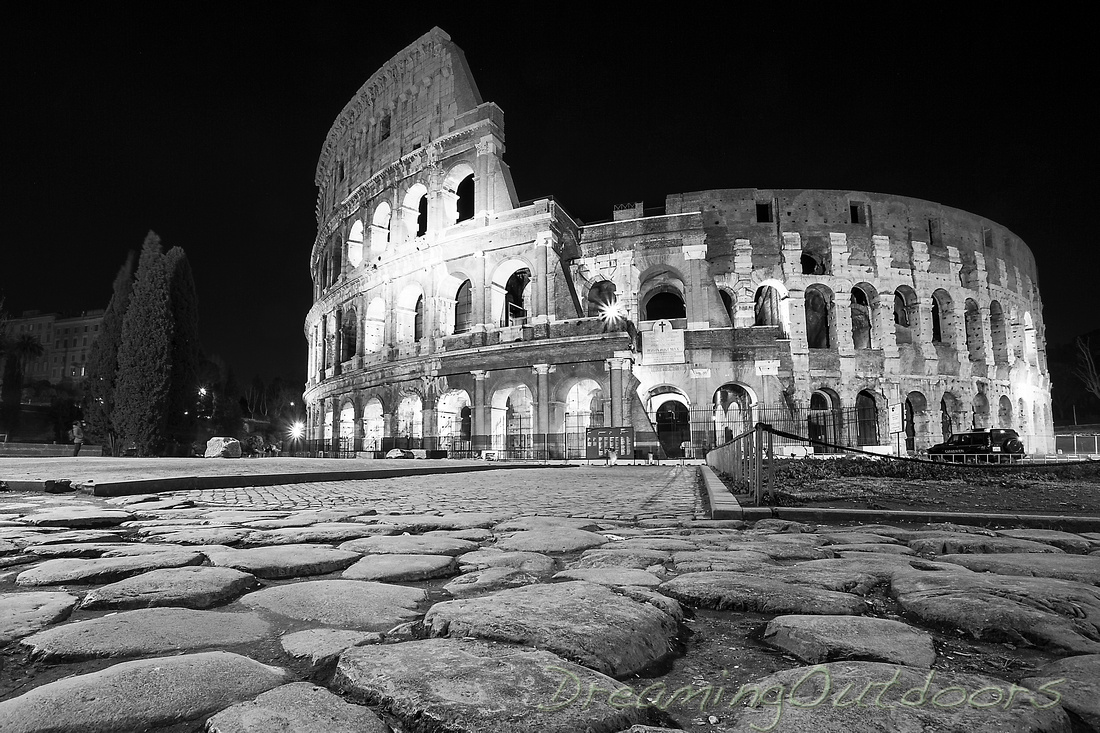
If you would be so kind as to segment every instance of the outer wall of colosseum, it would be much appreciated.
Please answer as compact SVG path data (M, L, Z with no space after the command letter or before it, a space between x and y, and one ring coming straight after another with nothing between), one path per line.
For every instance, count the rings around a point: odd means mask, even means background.
M731 189L670 195L657 210L634 204L614 207L608 222L581 224L550 198L519 203L506 162L503 112L482 100L460 49L435 28L372 75L337 119L324 144L316 173L318 232L310 259L315 299L304 326L309 345L309 436L326 448L367 451L404 447L457 452L492 450L519 456L583 456L586 427L634 426L640 451L672 456L705 449L762 420L822 441L884 452L917 451L971 427L1013 427L1032 453L1048 452L1053 442L1043 320L1033 256L1025 244L1003 226L974 214L918 199L855 191ZM901 432L891 433L890 406L900 406Z

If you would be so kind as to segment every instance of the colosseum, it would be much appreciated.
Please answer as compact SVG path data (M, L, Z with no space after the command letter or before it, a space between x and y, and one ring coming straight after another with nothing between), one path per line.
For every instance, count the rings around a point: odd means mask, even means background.
M697 455L760 420L819 441L814 451L847 445L881 453L917 452L958 431L987 427L1015 427L1032 454L1052 449L1050 386L1035 262L1026 244L1003 226L977 215L920 199L861 191L735 188L669 195L658 209L635 203L610 207L610 220L582 224L551 198L520 203L506 161L503 111L482 99L462 51L437 27L406 48L368 79L330 127L316 169L318 231L310 259L315 299L306 319L308 436L319 450L363 453L401 448L493 457L570 458L592 453L593 435L632 436L635 455Z

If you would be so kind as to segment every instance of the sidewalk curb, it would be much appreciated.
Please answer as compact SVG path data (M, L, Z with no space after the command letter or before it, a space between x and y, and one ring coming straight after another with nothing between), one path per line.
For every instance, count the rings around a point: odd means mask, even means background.
M1030 528L1053 529L1073 532L1100 531L1100 516L1039 515L1000 513L981 513L926 511L816 508L810 507L742 507L734 496L709 466L700 466L700 472L711 510L710 519L742 519L746 521L774 518L803 522L826 523L850 522L875 523L905 522L912 523L936 523L945 522L974 525L1020 525Z
M477 465L450 466L446 465L414 466L369 470L295 473L291 474L256 474L233 476L187 476L105 482L86 481L72 483L73 489L98 497L112 497L175 491L223 489L321 482L375 479L511 469L546 468L541 464L513 464L501 463L481 466ZM20 491L50 491L53 486L70 483L69 479L44 479L29 481L7 481L9 489Z

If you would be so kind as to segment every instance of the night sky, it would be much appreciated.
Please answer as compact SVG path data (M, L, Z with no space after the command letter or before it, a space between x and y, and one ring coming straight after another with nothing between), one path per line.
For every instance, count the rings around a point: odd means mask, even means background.
M668 193L739 187L852 189L925 198L993 219L1025 239L1037 258L1048 340L1054 344L1099 327L1095 227L1096 65L1085 19L1051 11L1050 18L961 15L948 6L869 6L832 4L812 15L738 2L716 11L699 4L624 7L572 16L559 4L513 3L506 12L486 5L377 4L175 4L35 4L33 9L5 12L2 58L4 140L0 171L0 291L13 315L27 308L73 314L107 305L114 275L129 249L139 249L149 228L188 252L199 292L204 348L226 360L243 381L255 374L304 382L306 354L302 325L310 302L309 252L316 232L314 170L325 135L339 112L373 71L436 24L464 50L484 99L498 103L506 114L507 160L522 201L551 194L580 221L606 221L616 203L640 201L659 207Z

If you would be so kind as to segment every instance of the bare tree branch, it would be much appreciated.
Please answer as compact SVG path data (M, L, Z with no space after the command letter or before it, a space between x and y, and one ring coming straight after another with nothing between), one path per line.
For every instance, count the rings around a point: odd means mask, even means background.
M1087 391L1100 399L1100 376L1090 347L1089 340L1079 337L1075 340L1078 348L1078 366L1074 373L1077 377L1081 379Z

